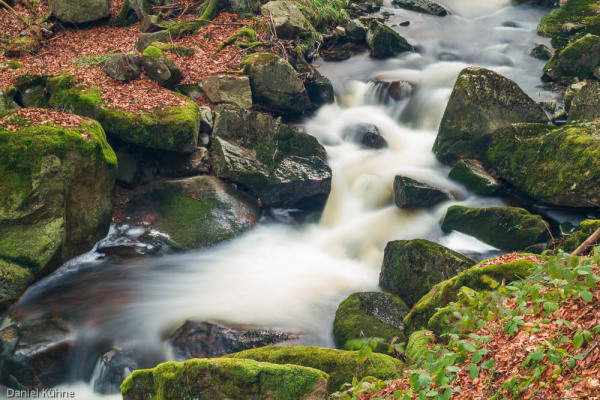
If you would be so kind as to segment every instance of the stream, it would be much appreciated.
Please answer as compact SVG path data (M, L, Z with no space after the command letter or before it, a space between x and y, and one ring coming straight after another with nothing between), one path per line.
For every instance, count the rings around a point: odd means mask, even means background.
M156 363L174 358L164 339L187 319L206 320L298 333L297 344L333 347L332 325L337 305L352 292L377 290L384 247L390 240L426 238L479 260L501 254L498 250L460 233L444 234L439 227L447 207L456 204L478 207L521 204L513 198L480 198L446 177L450 168L440 164L431 151L443 113L457 75L465 66L481 65L514 80L536 101L554 99L555 93L542 90L540 76L544 62L528 56L535 44L549 42L535 34L536 26L547 10L524 5L512 7L507 0L439 0L452 14L445 17L430 16L395 8L386 0L380 12L392 14L386 22L419 50L386 60L373 60L365 50L342 62L314 61L319 70L334 83L337 102L320 108L314 116L300 123L299 127L317 138L326 148L333 173L332 191L318 223L297 223L294 210L270 210L257 227L236 239L211 248L177 253L171 251L160 233L122 223L112 227L109 235L90 252L70 261L31 288L9 312L13 319L33 319L56 313L80 328L80 340L90 344L88 353L72 361L73 382L59 389L73 391L79 399L121 399L120 395L96 395L89 382L98 379L96 344L120 344L145 351ZM457 199L426 210L400 210L392 202L392 183L398 173L449 190ZM342 138L343 128L359 123L375 124L390 146L384 150L367 150ZM412 96L398 101L391 99L382 85L370 82L373 78L408 81L418 88ZM578 223L586 215L566 214L559 210L534 208L556 222ZM5 315L2 326L9 324ZM409 26L398 25L409 20Z

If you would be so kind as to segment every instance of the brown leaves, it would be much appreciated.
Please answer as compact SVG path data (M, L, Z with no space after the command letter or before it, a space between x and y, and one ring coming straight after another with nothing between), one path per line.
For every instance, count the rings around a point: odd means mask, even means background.
M25 127L34 126L36 127L52 123L67 128L77 128L84 122L89 121L88 119L72 114L68 114L45 109L27 108L16 110L0 119L0 126L9 131L15 132ZM89 140L89 136L83 132L82 136Z

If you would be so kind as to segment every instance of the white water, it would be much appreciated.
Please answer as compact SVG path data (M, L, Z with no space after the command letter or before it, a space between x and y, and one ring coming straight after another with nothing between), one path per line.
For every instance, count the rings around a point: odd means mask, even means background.
M88 318L89 337L111 338L114 343L133 343L159 349L169 356L164 344L164 337L187 319L210 320L302 332L303 343L332 346L332 321L339 301L355 291L378 290L378 279L385 245L389 240L427 238L477 258L490 253L495 249L459 233L443 235L439 223L449 205L458 203L476 206L501 205L503 200L478 198L447 178L448 169L437 162L431 150L439 123L456 77L461 69L468 65L486 66L514 79L536 100L552 96L537 89L542 63L527 56L529 49L542 40L533 32L544 11L523 7L513 7L503 0L447 0L442 2L454 12L442 19L384 6L393 15L388 22L392 26L405 20L412 21L409 27L393 27L420 48L421 53L404 54L385 61L370 60L365 53L341 63L320 63L320 70L334 82L339 102L321 108L316 115L304 124L304 128L326 146L333 173L332 191L319 224L296 225L277 223L262 225L238 239L211 249L133 261L117 266L103 266L94 251L71 263L29 291L20 305L31 317L44 315L35 304L44 302L44 296L35 293L51 282L58 287L72 276L73 298L61 311L87 321L82 315L98 313L102 318ZM398 174L405 175L451 191L457 199L428 210L399 210L392 203L392 179ZM374 123L390 145L385 150L366 150L342 140L341 133L344 127L361 122ZM415 83L419 88L413 97L398 103L383 101L370 79L382 75ZM60 388L76 391L78 399L121 398L95 394L85 382ZM135 247L141 232L130 231L125 242L122 235L106 239ZM443 52L453 52L462 62L439 62L438 58ZM110 300L103 302L92 296L84 298L80 292L92 293L97 291ZM505 21L514 21L519 28L502 27ZM78 274L89 280L83 283L77 280ZM82 273L88 267L95 275ZM111 274L118 270L118 279Z

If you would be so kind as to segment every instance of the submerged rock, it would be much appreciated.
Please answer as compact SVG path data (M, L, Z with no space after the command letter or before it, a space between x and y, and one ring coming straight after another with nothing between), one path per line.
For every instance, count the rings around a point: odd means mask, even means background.
M165 55L163 51L153 45L146 47L142 55L141 62L144 69L150 78L156 81L160 85L164 87L173 87L183 79L183 74L179 67L170 59Z
M391 28L384 24L377 21L372 21L369 25L366 40L373 56L377 58L387 58L395 56L401 52L414 51L413 46L408 43L406 39L401 36Z
M364 147L367 148L379 149L388 147L388 143L379 131L376 125L367 123L361 123L353 125L345 127L342 133L342 139L359 144Z
M138 363L135 359L131 351L124 350L118 347L114 347L101 356L95 368L91 382L94 392L102 394L111 394L120 393L120 386L125 379L134 371L139 369Z
M477 195L486 196L490 196L495 194L504 187L502 184L485 170L480 162L475 160L459 160L450 171L449 176L452 179L463 184Z
M596 70L600 65L600 37L595 35L589 34L569 45L562 50L557 52L547 63L544 67L544 74L542 79L546 80L550 80L566 84L572 83L576 79L584 79L593 77Z
M410 10L438 16L444 16L448 14L448 12L443 6L438 3L434 1L428 0L394 0L391 2L401 8L404 8Z
M298 3L291 1L271 1L261 6L261 14L268 18L272 18L278 38L292 40L297 38L302 35L310 34L314 29L310 23L299 8Z
M132 53L127 54L117 54L110 57L102 66L103 71L111 78L124 82L128 82L137 79L141 73L141 67L140 62L136 56Z
M97 20L108 17L110 14L110 0L79 0L75 1L71 0L49 0L48 4L53 15L62 22L78 24Z
M600 82L596 81L591 81L575 94L570 105L567 122L569 123L578 121L582 122L587 121L593 121L600 118Z
M397 207L402 208L428 208L445 201L452 200L453 196L449 192L415 180L404 176L396 176L394 182L393 190L394 196L394 201Z

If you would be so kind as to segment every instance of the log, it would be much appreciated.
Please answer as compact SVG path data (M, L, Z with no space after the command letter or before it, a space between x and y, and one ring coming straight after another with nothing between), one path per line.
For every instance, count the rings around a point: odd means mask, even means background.
M582 255L585 250L589 247L593 247L592 246L600 241L600 228L599 228L582 243L572 254L573 256L577 256Z

